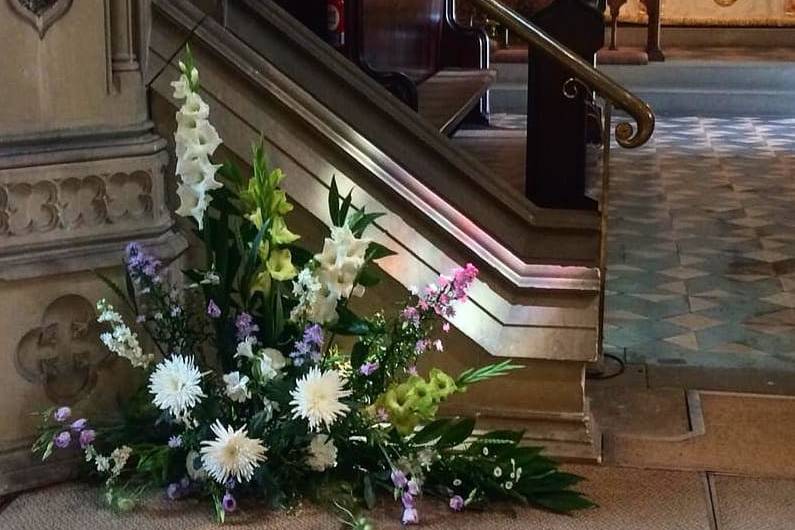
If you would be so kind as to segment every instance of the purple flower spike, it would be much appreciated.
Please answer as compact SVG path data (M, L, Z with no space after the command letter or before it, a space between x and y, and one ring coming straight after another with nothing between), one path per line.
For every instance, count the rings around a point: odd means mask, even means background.
M459 512L463 510L465 503L463 498L458 495L454 495L456 496L451 497L449 502L449 506L452 511Z
M237 508L237 503L235 499L230 492L226 492L222 499L222 505L225 512L229 513L234 512Z
M414 508L405 508L403 513L402 520L402 525L414 525L419 524L419 516L417 510Z
M62 449L66 448L70 445L71 441L71 435L69 431L63 431L54 437L54 443L55 446Z
M72 423L70 427L72 431L79 432L83 431L88 425L88 421L84 418L80 418Z
M80 448L84 449L93 443L96 437L95 431L91 429L86 429L80 432L79 440Z
M69 407L64 406L57 409L54 413L54 419L59 422L64 422L68 420L71 416L72 412Z
M407 489L410 494L414 496L416 496L420 494L420 488L418 482L413 478L407 482Z
M235 324L237 331L237 339L241 341L259 331L259 327L253 322L253 317L244 311L237 316Z
M365 376L369 376L375 372L379 367L379 363L376 361L372 362L367 362L361 365L359 369L360 373Z
M323 330L321 326L317 324L313 324L304 329L304 340L309 343L319 346L323 344L324 338Z
M414 496L408 492L404 492L402 496L401 495L401 500L404 508L414 508L415 506L414 500Z
M404 472L398 469L394 469L391 474L391 480L395 487L400 488L405 487L408 482L407 478Z
M170 483L166 489L166 495L170 501L176 500L180 498L182 493L182 489L179 483Z
M208 316L212 318L219 318L221 315L221 310L218 305L211 298L208 303L206 311Z

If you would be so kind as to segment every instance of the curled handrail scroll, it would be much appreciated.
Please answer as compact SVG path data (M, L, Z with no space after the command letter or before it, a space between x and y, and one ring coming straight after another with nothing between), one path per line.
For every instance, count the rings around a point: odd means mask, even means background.
M615 136L619 145L626 148L638 147L646 143L654 132L655 116L649 105L567 48L562 45L510 8L495 0L474 0L474 3L518 36L568 69L577 83L582 83L604 98L612 102L614 106L627 112L636 121L637 129L629 122L620 122L615 129ZM571 88L564 86L564 93Z

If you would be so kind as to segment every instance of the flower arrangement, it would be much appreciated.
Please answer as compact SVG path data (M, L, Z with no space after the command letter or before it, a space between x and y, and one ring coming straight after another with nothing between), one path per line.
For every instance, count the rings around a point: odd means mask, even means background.
M583 495L571 489L581 478L561 471L538 448L521 446L522 432L476 432L473 418L437 418L440 404L472 385L522 367L504 361L451 375L435 367L423 375L416 368L417 360L443 350L443 338L457 304L463 303L479 272L471 263L412 295L394 315L381 311L365 318L353 312L348 303L380 280L375 262L393 252L364 236L369 226L383 214L356 210L332 180L328 204L333 227L320 252L313 254L298 245L299 236L288 229L286 217L293 207L279 185L285 175L268 164L261 145L253 149L250 179L232 164L214 165L210 158L222 141L209 120L209 108L200 95L198 73L188 52L173 94L183 102L177 116L176 147L180 205L177 214L192 218L206 254L205 268L184 271L185 280L173 283L162 264L134 242L127 247L123 288L102 277L135 318L127 320L108 300L97 301L98 321L108 327L100 338L107 348L141 372L144 382L115 418L103 420L72 419L68 406L42 412L42 429L33 449L47 459L56 449L78 448L83 453L88 473L102 478L107 504L118 510L130 510L145 491L163 487L169 500L192 496L208 498L220 523L245 499L281 508L305 496L336 503L345 524L358 529L373 528L367 518L356 514L363 507L373 507L378 488L391 492L404 525L419 523L419 497L424 494L444 498L453 512L495 500L517 501L564 513L592 505Z

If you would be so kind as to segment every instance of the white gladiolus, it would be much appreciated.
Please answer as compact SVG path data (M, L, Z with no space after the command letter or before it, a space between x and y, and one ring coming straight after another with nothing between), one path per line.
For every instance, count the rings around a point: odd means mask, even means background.
M185 100L176 115L177 127L175 134L175 150L177 157L176 172L180 179L177 191L181 204L175 213L182 216L192 216L202 229L205 211L211 202L210 191L222 187L221 183L214 179L220 165L212 164L209 158L222 142L216 130L208 120L210 108L193 88L198 84L198 73L195 68L191 70L189 81L185 66L181 65L182 74L178 80L172 83L175 98Z
M365 255L371 240L364 238L356 238L347 225L340 227L331 227L331 238L326 238L322 252L314 256L318 264L317 279L321 287L319 291L315 294L312 306L308 312L309 320L319 323L333 322L337 318L336 307L336 302L341 299L350 297L354 292L360 297L364 290L356 287L355 281L362 267L365 263Z

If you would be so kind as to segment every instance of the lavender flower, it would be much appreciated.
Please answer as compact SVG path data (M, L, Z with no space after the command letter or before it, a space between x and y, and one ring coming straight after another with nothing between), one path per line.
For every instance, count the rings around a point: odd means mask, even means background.
M391 480L395 487L400 488L405 487L408 482L407 478L404 472L398 469L394 469L391 473Z
M465 503L464 499L460 495L455 495L449 499L449 505L450 509L456 512L459 512L463 510Z
M139 278L143 277L156 282L161 266L161 262L143 251L140 245L135 242L131 242L126 249L126 262L127 270L133 278Z
M420 494L420 489L419 484L415 478L413 478L408 481L407 486L407 492L413 496L416 496Z
M375 372L379 368L379 364L376 360L372 362L366 362L360 366L359 370L361 374L365 376L369 376Z
M322 345L324 338L323 330L321 326L317 324L312 324L305 328L304 333L304 340L316 346Z
M181 447L183 442L182 440L182 436L181 435L177 435L175 436L171 436L168 441L167 443L168 447L173 449Z
M54 419L59 422L64 422L68 420L71 416L72 412L69 407L64 406L57 409L54 413Z
M87 426L88 424L87 420L84 418L80 418L72 423L70 427L72 431L79 432L83 431Z
M219 318L221 315L221 310L214 300L210 299L208 303L206 311L208 316L211 318Z
M296 366L300 366L309 359L317 362L320 358L320 352L324 339L322 327L316 324L313 324L306 327L303 334L302 340L295 343L294 350L289 355Z
M70 445L71 441L71 435L69 431L63 431L54 437L54 443L55 446L62 449L66 448Z
M414 497L411 493L407 492L404 492L401 497L401 500L404 508L414 508L415 506L414 501Z
M253 322L253 318L250 314L243 312L238 315L235 323L237 331L237 339L241 341L250 336L255 334L259 329L258 325Z
M407 525L414 525L419 524L419 517L416 508L411 508L405 508L403 513L402 520L402 524Z
M93 443L96 437L96 432L91 429L86 429L81 431L79 437L79 443L81 448L84 449Z
M222 505L225 512L230 513L235 511L237 507L237 503L234 497L231 493L227 491L222 499Z
M182 495L182 489L179 483L170 483L166 489L166 495L169 500L175 500L179 499Z

